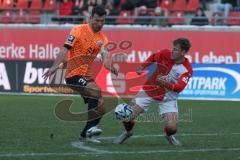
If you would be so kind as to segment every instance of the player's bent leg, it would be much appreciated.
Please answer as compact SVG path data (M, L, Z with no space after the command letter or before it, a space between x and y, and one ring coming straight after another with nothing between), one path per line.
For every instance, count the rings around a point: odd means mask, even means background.
M125 129L125 131L118 137L112 142L115 144L122 144L124 142L133 135L133 127L135 126L135 122L134 119L138 117L140 114L144 112L144 111L141 107L136 104L133 104L131 107L133 111L133 116L131 120L129 121L123 121L123 125Z
M103 104L103 99L101 95L101 90L99 86L94 82L90 82L84 89L84 94L83 96L88 98L88 121L83 131L82 132L80 137L85 137L92 138L101 134L102 132L102 130L97 127L101 119L105 112L105 110Z
M89 82L84 88L83 92L82 94L86 97L92 98L94 99L98 99L102 97L101 92L101 88L94 82Z
M164 132L169 136L174 135L177 131L177 125L178 117L178 113L170 112L172 113L167 113L163 114L163 117L165 125Z
M163 118L165 123L164 132L165 137L168 141L171 144L177 146L182 146L181 142L179 140L178 141L174 135L177 131L178 115L178 113L176 112L169 112L171 113L166 113L162 115Z

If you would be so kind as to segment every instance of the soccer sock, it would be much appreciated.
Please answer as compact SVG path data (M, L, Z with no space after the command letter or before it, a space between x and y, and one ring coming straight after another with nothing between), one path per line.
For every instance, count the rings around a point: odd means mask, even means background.
M92 119L94 119L90 121L92 126L94 126L98 125L102 117L98 112L99 111L96 111L97 106L98 108L98 103L99 101L95 99L90 99L88 103L88 108L89 110L94 109L94 110L90 112L91 116Z
M165 126L164 131L167 135L168 136L174 135L177 131L175 130L170 129L172 128L166 127Z
M96 109L98 105L98 100L94 99L90 99L89 97L88 102L88 119L87 123L84 128L82 132L81 131L81 135L82 137L86 137L86 134L87 130L94 126L95 126L100 122L101 116L97 113Z
M132 130L135 124L136 123L132 120L133 121L125 122L123 120L123 124L126 131L129 132Z

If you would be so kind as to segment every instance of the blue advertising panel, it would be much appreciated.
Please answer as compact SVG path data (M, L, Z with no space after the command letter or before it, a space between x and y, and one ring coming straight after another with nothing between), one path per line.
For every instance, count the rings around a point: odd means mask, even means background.
M193 64L193 77L190 79L188 84L184 90L180 95L179 98L184 99L204 99L209 100L207 99L226 100L240 100L240 65L238 64Z

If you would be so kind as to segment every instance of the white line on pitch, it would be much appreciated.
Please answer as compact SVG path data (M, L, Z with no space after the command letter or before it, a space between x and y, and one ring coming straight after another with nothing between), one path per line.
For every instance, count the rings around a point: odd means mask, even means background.
M177 136L181 137L188 136L217 136L232 135L240 135L240 133L225 133L227 134L221 133L185 133L181 134L177 134ZM164 137L164 135L162 134L158 134L160 135L137 135L130 137L133 138L137 138L152 137ZM98 139L106 140L109 139L113 139L117 137L109 136L111 137L99 137Z
M143 154L162 153L184 153L203 152L225 152L240 151L240 148L212 148L210 149L188 149L170 150L161 150L143 151L109 151L102 153L89 152L87 153L70 153L32 153L0 153L0 157L37 157L56 156L76 156L99 155L124 154Z
M86 144L81 143L78 141L74 142L71 143L72 146L83 150L92 152L97 153L109 153L109 151L102 150L95 148L84 145Z

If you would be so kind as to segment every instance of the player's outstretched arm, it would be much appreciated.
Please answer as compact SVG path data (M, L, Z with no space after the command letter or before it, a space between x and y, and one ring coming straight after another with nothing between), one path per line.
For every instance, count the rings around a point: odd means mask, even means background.
M55 72L58 68L62 68L66 63L66 54L68 53L68 49L64 47L63 46L60 50L60 51L52 66L48 71L43 74L44 81L45 79L46 81L48 77L55 73Z
M107 48L102 46L100 52L101 52L102 60L103 58L104 67L109 70L114 74L117 76L118 75L118 71L112 64L108 55L108 52Z
M137 68L136 72L139 76L140 75L145 71L143 70L154 62L154 58L155 54L152 54L148 59Z

